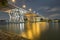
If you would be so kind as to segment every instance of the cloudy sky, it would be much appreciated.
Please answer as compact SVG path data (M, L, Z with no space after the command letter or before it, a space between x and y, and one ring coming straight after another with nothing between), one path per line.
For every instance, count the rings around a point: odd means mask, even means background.
M39 12L39 14L45 16L45 17L54 18L60 19L60 0L16 0L15 4L20 7L24 4L28 7L26 7L27 11L30 7L31 8L33 9L33 11Z

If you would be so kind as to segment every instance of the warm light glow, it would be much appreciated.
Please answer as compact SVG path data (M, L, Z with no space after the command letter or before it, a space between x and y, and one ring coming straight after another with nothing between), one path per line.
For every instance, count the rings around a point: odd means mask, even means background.
M17 0L12 0L12 2L15 2Z
M28 16L26 13L27 18L29 21L28 22L23 25L25 25L26 31L21 33L20 35L26 38L33 40L33 39L40 38L41 33L45 31L46 29L47 31L47 23L45 22L35 22L31 23L30 20L32 19L29 17L33 15L28 14ZM39 20L38 18L34 18L31 20L35 21ZM37 19L38 20L36 20L36 19Z
M8 10L3 12L7 12L10 13L12 11L10 10Z
M41 31L44 31L48 29L47 24L46 22L40 22L40 27L41 25L40 29L41 27Z
M41 31L40 30L40 22L38 22L34 25L36 25L36 30L35 28L36 32L37 37L38 37Z
M26 8L26 5L21 6L24 8Z
M33 39L33 35L31 34L33 34L31 29L27 31L27 35L29 36L26 36L30 39Z
M31 7L29 10L30 11L32 11Z

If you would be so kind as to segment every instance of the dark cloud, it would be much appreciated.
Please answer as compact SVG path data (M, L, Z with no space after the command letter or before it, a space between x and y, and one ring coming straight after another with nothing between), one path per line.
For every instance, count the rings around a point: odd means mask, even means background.
M40 7L38 12L46 17L52 18L56 18L60 19L60 7L52 7L46 6L44 7Z

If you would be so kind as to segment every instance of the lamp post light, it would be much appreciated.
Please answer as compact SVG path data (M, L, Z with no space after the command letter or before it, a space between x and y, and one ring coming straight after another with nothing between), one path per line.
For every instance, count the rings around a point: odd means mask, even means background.
M15 4L16 0L11 0L11 1L15 7Z
M12 0L12 1L14 4L16 0Z
M26 6L27 5L22 5L22 9L23 7L25 10Z
M32 10L30 7L29 11L31 12Z

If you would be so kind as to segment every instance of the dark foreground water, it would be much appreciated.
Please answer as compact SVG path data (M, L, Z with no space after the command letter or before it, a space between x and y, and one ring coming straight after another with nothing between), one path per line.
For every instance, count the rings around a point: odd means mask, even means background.
M27 22L25 23L0 23L0 29L6 31L15 33L19 34L19 35L24 37L27 38L31 39L32 40L60 40L60 23L58 22L36 22L30 23L32 22Z

